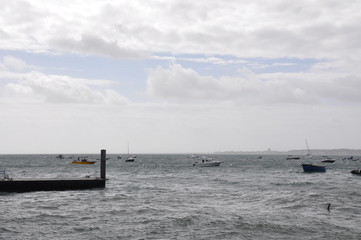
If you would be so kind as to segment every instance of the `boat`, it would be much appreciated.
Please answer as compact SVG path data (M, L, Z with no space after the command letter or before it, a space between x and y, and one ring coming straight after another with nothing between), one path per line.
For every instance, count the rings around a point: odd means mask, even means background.
M78 157L78 158L77 160L73 160L72 163L73 164L94 164L97 162L95 161L89 161L87 157Z
M348 160L357 161L361 158L355 158L352 156L348 157L343 158L343 160Z
M60 155L56 156L56 158L60 159L64 159L64 155L62 154L58 154Z
M326 167L324 166L317 165L305 163L306 164L302 164L302 165L304 172L324 172L326 171Z
M289 155L285 158L288 160L296 160L300 159L300 157Z
M354 169L356 170L352 170L351 173L357 175L361 175L361 169Z
M124 161L127 162L134 162L136 158L136 156L132 156L131 158L130 156Z
M257 158L259 159L262 159L262 156L260 155L259 154Z
M126 159L125 158L125 162L134 162L137 156L136 155L132 156L129 155L129 142L128 145L128 155Z
M313 156L308 145L307 140L306 138L305 140L307 148L307 152L308 152L305 157L306 158L312 158Z
M8 174L7 174L5 169L0 169L0 181L10 181L13 179L11 178L10 178Z
M321 162L330 163L334 163L336 160L332 158L328 157L326 157L322 160L321 161Z
M215 160L215 159L203 156L200 158L202 159L201 162L196 162L192 165L194 166L205 167L211 167L220 166L220 165L222 162L218 160Z

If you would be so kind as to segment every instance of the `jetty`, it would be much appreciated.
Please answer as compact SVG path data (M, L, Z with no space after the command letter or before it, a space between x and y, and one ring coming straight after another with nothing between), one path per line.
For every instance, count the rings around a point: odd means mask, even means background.
M0 192L20 192L43 191L54 191L77 190L81 190L97 188L105 188L106 178L106 150L101 150L100 169L100 177L68 178L35 178L14 179L10 178L2 180L0 180Z

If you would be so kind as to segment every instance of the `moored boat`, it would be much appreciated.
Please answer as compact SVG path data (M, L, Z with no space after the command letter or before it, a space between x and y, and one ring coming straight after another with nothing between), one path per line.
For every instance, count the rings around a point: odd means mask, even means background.
M73 164L93 164L97 162L95 161L89 161L87 157L78 157L78 158L77 160L73 160L72 163Z
M220 165L222 162L218 160L215 160L215 159L203 156L201 157L202 161L200 162L196 162L192 165L194 166L205 167L211 167L220 166Z
M351 173L357 175L361 175L361 169L354 169L356 170L352 170Z
M6 175L6 170L4 169L0 169L0 181L10 181L13 179L9 177L7 173Z
M336 160L332 158L328 157L327 157L322 160L321 161L321 162L330 163L334 163Z
M125 162L134 162L137 156L136 155L132 156L130 156L129 151L129 142L128 144L128 154L126 160L125 158Z
M124 161L127 162L134 162L136 158L136 156L132 156L131 158L130 156Z
M343 158L343 160L348 160L357 161L361 159L359 158L355 158L352 156L348 157Z
M303 167L304 172L325 172L326 170L326 168L327 167L318 165L310 164L307 163L305 164L300 165Z
M300 159L300 157L289 155L288 155L286 159L289 160L296 160Z

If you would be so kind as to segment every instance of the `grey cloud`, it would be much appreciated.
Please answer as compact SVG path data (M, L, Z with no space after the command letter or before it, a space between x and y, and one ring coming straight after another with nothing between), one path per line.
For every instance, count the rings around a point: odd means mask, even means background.
M115 58L119 58L134 59L147 57L148 55L144 52L132 49L123 48L118 45L116 41L107 41L100 37L88 34L82 36L79 40L67 38L60 38L49 41L49 44L53 46L58 49L66 51L82 53L86 55L90 54L97 55L105 56Z
M361 49L360 36L360 25L361 17L357 10L361 8L361 1L290 1L286 0L270 1L227 1L227 5L221 1L175 1L143 2L139 1L117 2L82 1L76 2L64 1L59 9L49 0L46 5L36 1L3 1L4 5L0 10L0 20L4 25L3 29L14 41L7 39L0 39L1 46L6 49L10 48L49 51L58 50L84 54L133 59L147 57L147 52L160 52L231 55L243 57L263 57L333 58L349 56L360 56L355 50Z

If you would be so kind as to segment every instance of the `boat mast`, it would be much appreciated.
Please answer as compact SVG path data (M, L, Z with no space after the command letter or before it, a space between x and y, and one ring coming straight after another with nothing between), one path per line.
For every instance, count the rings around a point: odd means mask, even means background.
M129 153L129 141L128 143L128 160L130 156Z
M308 156L312 156L312 154L308 145L307 139L305 139L306 144L308 152L307 156L308 154Z

